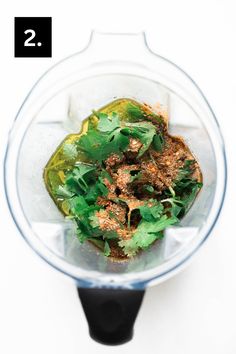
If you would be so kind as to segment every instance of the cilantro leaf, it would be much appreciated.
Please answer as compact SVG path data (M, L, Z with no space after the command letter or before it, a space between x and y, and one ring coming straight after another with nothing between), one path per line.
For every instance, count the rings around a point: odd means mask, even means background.
M89 224L85 221L87 220L80 219L76 219L77 227L76 233L79 240L82 244L86 239L88 239L94 235L91 233Z
M104 231L103 238L105 239L109 239L107 240L113 239L117 239L118 237L118 235L116 231L106 231L105 233Z
M94 166L84 164L80 164L75 166L73 170L68 174L66 178L65 183L68 189L69 189L73 192L80 194L81 191L85 193L88 189L88 182L91 177L91 172L94 172L97 168Z
M163 215L158 221L151 222L143 220L140 222L138 226L131 239L119 241L119 246L123 248L124 253L129 256L135 255L139 249L145 249L151 245L156 239L164 237L162 232L165 228L178 222L178 219L175 217L167 217L167 215Z
M89 238L88 237L88 236L86 232L84 232L84 230L78 227L76 230L76 234L80 242L81 243L82 243Z
M150 193L154 193L155 191L155 190L152 185L145 185L144 184L143 189L149 192Z
M113 181L112 177L107 170L103 169L102 168L100 175L103 180L106 179L111 183L113 183Z
M71 208L72 215L74 215L74 219L77 225L77 234L81 242L86 239L90 239L96 237L101 237L103 233L102 232L99 228L98 220L96 218L95 212L100 209L100 207L96 205L92 205L90 206L86 203L85 199L81 196L80 197L75 197L74 200L70 202L74 203L74 207Z
M159 133L159 134L154 135L153 140L153 146L156 151L161 152L162 152L164 145L164 139L162 135L162 134Z
M108 190L106 186L101 182L97 181L95 184L90 186L86 194L85 198L87 202L91 204L91 203L95 203L99 195L100 196L106 196L108 192Z
M198 193L199 189L200 188L202 187L202 183L197 182L192 188L191 192L190 193L185 195L182 199L182 200L184 207L184 213L186 213L190 207L193 201L196 197L197 193Z
M95 214L91 214L93 215L89 216L90 225L94 228L99 227L99 222L98 218Z
M63 154L66 159L71 160L75 159L76 158L78 154L77 149L75 144L67 143L65 143L63 147Z
M163 236L161 232L160 232L155 234L153 233L137 234L135 234L140 236L138 240L138 237L135 238L133 236L131 239L119 241L119 246L123 248L124 253L129 257L133 256L137 253L140 248L145 249L149 247L153 242L159 238L162 238Z
M101 178L100 175L98 178L98 182L96 184L97 188L100 193L99 194L103 196L106 196L108 193L108 189L104 183L103 182L102 176Z
M63 185L59 185L55 192L58 197L69 198L73 196L74 194L67 186Z
M90 238L89 241L91 242L101 250L103 251L104 249L104 243L106 243L102 240L97 238Z
M140 171L135 170L136 174L135 172L133 175L131 170L130 177L130 183L134 182L136 180L140 179L142 175L142 172Z
M191 177L193 170L193 166L196 160L185 160L184 166L180 169L178 174L172 185L170 190L172 197L167 199L171 205L171 209L170 210L172 215L183 216L187 211L191 205L197 194L199 189L202 187L202 183L198 182L197 179Z
M109 244L106 240L105 242L104 247L104 254L105 256L109 256L111 252Z
M169 198L162 200L162 202L166 202L170 203L171 206L165 209L166 212L170 212L171 216L173 216L178 217L183 210L184 204L182 201L179 197L171 197L173 198Z
M75 175L81 178L82 178L87 174L92 171L96 170L96 166L92 165L85 164L79 163L80 164L76 164L75 167L74 171L73 171Z
M80 137L76 144L78 151L83 153L89 160L101 162L107 158L110 154L115 153L119 154L125 150L129 143L129 136L137 138L141 141L142 145L141 149L139 151L138 157L142 156L144 152L148 149L151 144L156 131L155 126L150 122L137 122L133 123L125 122L122 127L121 125L118 114L113 112L112 116L102 113L95 113L99 119L97 126L91 125L86 133Z
M139 210L142 219L147 221L154 222L161 218L162 213L163 215L164 208L162 204L158 202L154 199L149 199L145 204L133 209L132 210L132 211L137 210Z
M129 143L129 138L126 136L120 133L120 129L115 129L114 131L110 132L103 133L93 129L90 129L87 133L80 137L80 138L77 142L77 147L84 155L87 158L91 161L98 162L100 163L113 153L117 153L118 155L125 150Z
M88 203L95 203L99 195L104 197L107 196L108 192L108 189L105 183L104 182L105 179L112 183L112 178L108 172L106 170L102 169L95 183L90 186L86 194L85 198Z
M76 143L79 152L83 154L85 158L90 160L91 161L97 161L101 162L104 158L104 148L106 145L107 141L106 134L100 132L94 129L89 129L86 134L82 135Z
M80 196L84 195L84 200L89 204L95 203L99 195L100 196L105 196L109 193L104 181L106 177L111 183L112 179L108 172L104 170L101 171L100 176L97 177L94 172L96 168L88 165L79 165L79 170L77 165L68 175L65 182L65 186L60 188L62 195L69 198L75 195Z
M117 153L119 156L120 152L126 151L125 150L126 148L129 144L129 137L124 134L122 129L116 129L109 135L108 144L106 147L108 153L107 156L108 156L112 153Z
M143 145L140 149L138 155L138 157L140 157L145 153L143 152L147 151L151 144L154 136L156 134L156 130L154 125L152 123L148 122L138 122L134 123L127 123L127 125L130 129L130 135L135 138L139 139Z
M139 225L137 229L138 232L141 232L145 230L146 228L146 232L153 233L158 233L159 231L163 231L165 228L178 222L178 219L175 217L169 217L168 219L167 215L163 215L160 219L159 221L155 222L149 223L146 221L142 221Z
M190 185L190 188L192 184L196 184L196 179L191 178L191 174L193 173L193 165L195 162L195 160L185 160L184 165L182 168L180 168L177 176L172 186L174 189L180 192Z
M75 179L72 173L70 173L67 177L65 183L66 188L72 192L74 194L79 195L84 193L85 189L85 188L82 184L82 188L79 182Z
M96 115L99 119L99 121L97 127L99 131L104 132L110 132L120 127L120 122L118 114L114 112L113 111L111 115L109 115L102 113L96 113Z
M126 110L128 114L131 118L137 119L139 120L144 118L144 113L141 109L141 108L129 102L126 107Z
M80 196L75 196L72 198L68 200L68 202L70 206L70 208L74 215L82 215L85 209L89 208L89 206L85 199L82 195L78 195Z
M77 164L73 171L73 174L76 179L79 183L84 185L86 188L87 190L88 186L87 182L88 184L89 173L91 177L91 172L93 172L97 169L95 168L97 167L83 164L79 164L78 166Z
M196 160L186 160L183 167L179 171L178 175L171 187L169 187L170 197L162 200L162 203L169 202L172 207L165 209L170 212L172 216L178 216L178 217L182 216L187 212L191 205L197 194L199 189L202 187L202 183L198 182L197 179L191 177L193 171L192 166ZM164 193L168 196L168 191Z
M144 220L153 222L160 217L162 213L164 208L162 204L160 203L157 205L155 205L151 207L147 205L141 206L138 208L142 217Z

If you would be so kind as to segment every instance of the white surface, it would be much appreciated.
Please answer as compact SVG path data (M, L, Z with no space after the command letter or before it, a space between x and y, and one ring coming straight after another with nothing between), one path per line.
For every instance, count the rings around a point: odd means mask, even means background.
M72 281L52 269L44 263L29 249L20 236L10 217L4 197L1 173L1 195L0 200L1 222L0 273L0 353L7 354L22 353L26 354L103 353L142 353L147 350L152 353L169 354L232 354L236 353L236 286L235 185L236 178L235 159L236 147L235 127L236 52L235 45L235 13L236 9L234 1L169 1L123 1L81 1L51 2L43 0L38 2L8 0L2 7L0 28L1 50L0 84L1 90L0 121L0 157L2 163L7 134L16 113L25 96L38 77L50 66L65 56L83 48L87 42L92 28L108 31L129 31L146 30L149 45L153 50L177 63L194 78L208 98L219 120L226 142L229 172L228 188L223 212L209 240L189 267L174 278L159 286L148 290L135 326L135 336L132 342L118 347L106 347L91 340L88 335L86 322ZM53 57L38 59L13 58L13 16L53 16Z

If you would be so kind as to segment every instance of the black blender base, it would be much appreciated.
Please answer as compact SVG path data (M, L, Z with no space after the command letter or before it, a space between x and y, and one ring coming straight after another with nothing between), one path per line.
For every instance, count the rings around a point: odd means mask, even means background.
M108 335L107 337L103 335L98 337L93 333L89 330L90 337L95 341L99 343L104 345L108 345L112 346L121 345L126 343L130 341L133 337L133 330L130 332L122 336L123 337L119 336L118 339L116 335L116 337Z
M141 305L144 294L144 290L115 289L99 288L78 288L78 292L89 326L89 331L91 338L100 343L108 345L118 345L123 344L131 340L133 336L133 328L135 320Z

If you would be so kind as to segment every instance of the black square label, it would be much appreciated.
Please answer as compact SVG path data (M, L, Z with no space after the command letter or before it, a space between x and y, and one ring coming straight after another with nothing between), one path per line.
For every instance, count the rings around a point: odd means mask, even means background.
M14 31L15 35L14 43L15 47L15 57L52 57L52 17L15 17L15 27Z

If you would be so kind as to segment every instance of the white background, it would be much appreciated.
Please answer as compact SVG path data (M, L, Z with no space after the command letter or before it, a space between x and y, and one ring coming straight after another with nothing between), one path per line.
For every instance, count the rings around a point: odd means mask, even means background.
M49 67L65 56L82 49L88 41L91 29L110 31L135 32L141 30L146 30L148 43L153 50L175 62L184 69L194 78L208 98L218 118L226 143L229 173L228 188L223 211L211 237L190 266L174 278L159 286L148 289L136 323L134 339L126 345L115 347L107 347L92 341L88 335L87 326L73 282L46 265L31 251L20 236L10 217L5 200L1 172L0 214L1 232L0 255L0 353L5 354L23 353L28 354L126 353L193 354L236 354L236 234L235 230L236 218L236 173L235 169L236 141L235 129L236 113L236 51L235 47L236 23L236 9L234 1L221 0L135 1L120 0L76 1L17 1L9 0L1 4L0 39L1 46L0 61L0 158L2 163L8 131L19 107L27 93L39 76ZM37 59L14 58L13 47L13 16L53 16L53 57Z

